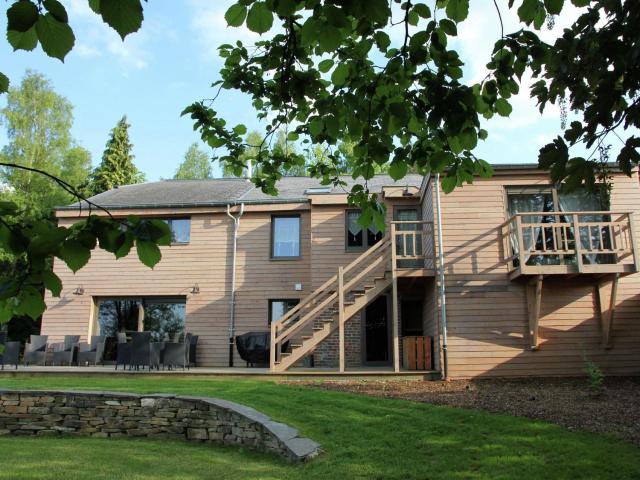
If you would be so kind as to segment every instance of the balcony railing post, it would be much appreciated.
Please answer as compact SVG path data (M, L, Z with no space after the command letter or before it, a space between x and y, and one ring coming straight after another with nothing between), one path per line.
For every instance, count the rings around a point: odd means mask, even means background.
M344 318L344 280L343 267L339 265L338 272L338 306L339 310L338 314L339 340L339 372L345 372L345 334L344 329L345 325Z
M578 272L583 272L583 266L582 249L580 227L579 222L579 218L578 214L572 214L574 233L575 249Z
M526 267L524 260L525 258L522 252L525 250L524 239L522 232L522 219L520 215L516 214L515 218L516 224L517 249L517 255L519 267L523 274Z
M275 321L271 322L270 352L270 367L273 372L275 368L275 363L277 358L276 355L276 350L277 346L276 341L277 330Z
M635 271L640 273L640 255L637 248L636 239L636 224L632 213L627 213L629 227L630 237L629 235L630 245L631 251L633 256Z

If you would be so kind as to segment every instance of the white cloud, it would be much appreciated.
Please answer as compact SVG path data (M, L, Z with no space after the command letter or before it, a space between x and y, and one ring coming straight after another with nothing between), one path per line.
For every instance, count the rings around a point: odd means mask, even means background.
M218 46L225 43L234 43L239 40L246 45L251 45L260 40L261 36L246 28L246 26L236 27L228 27L224 15L229 6L235 2L229 1L219 1L213 2L206 0L190 0L189 3L193 12L191 23L191 29L195 34L200 44L205 58L210 61L218 62L220 58L218 54ZM270 31L267 35L271 35L274 33Z
M131 68L140 70L147 67L151 55L148 47L149 39L158 29L146 19L143 29L128 36L124 42L114 30L103 22L100 16L94 13L90 8L86 0L70 0L68 6L70 22L76 36L77 43L72 51L72 55L77 55L84 58L91 58L105 55L113 57L126 73Z

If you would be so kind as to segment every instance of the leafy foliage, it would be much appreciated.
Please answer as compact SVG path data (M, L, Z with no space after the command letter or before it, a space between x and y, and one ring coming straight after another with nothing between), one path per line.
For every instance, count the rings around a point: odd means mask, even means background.
M101 162L92 173L88 188L91 194L95 195L116 187L144 182L145 178L143 173L139 171L133 162L134 156L131 152L133 146L129 140L128 129L130 125L127 122L126 116L123 116L112 130L104 152Z
M60 280L53 271L52 257L60 258L74 273L88 262L92 250L98 247L114 254L117 258L127 255L135 243L138 256L142 263L152 268L159 262L161 257L158 245L170 245L171 233L168 225L161 220L131 216L125 219L117 219L107 216L92 215L68 227L58 226L52 221L29 222L14 202L0 202L0 247L21 260L20 265L16 265L0 277L0 323L6 322L14 316L26 315L34 319L38 318L45 309L41 287L47 288L54 296L60 296L62 288Z
M208 179L213 177L211 162L206 152L199 148L198 143L194 142L187 151L185 155L184 160L179 166L173 178L186 180L189 179Z
M239 42L218 47L224 62L216 88L240 91L250 96L259 118L268 121L262 144L286 125L292 138L327 150L320 161L307 165L308 172L326 183L340 184L340 161L335 149L343 142L354 144L349 174L368 180L382 166L397 180L409 171L446 173L441 185L446 192L473 180L475 175L491 176L491 167L472 152L489 134L480 127L480 118L490 119L496 114L506 117L512 114L511 96L518 93L525 71L537 80L531 92L542 108L567 96L571 109L584 113L584 120L540 151L540 166L551 169L555 180L592 186L598 161L569 157L569 147L580 141L592 147L618 126L637 127L639 119L637 57L639 2L570 0L577 7L590 7L553 45L543 42L536 33L550 16L561 14L566 0L509 0L525 28L510 34L500 34L489 62L487 77L472 86L462 81L463 58L449 46L457 34L457 24L468 19L470 0L437 0L433 6L409 0L384 0L332 2L324 1L268 1L242 0L231 6L225 16L230 27L245 27L262 35L272 33L251 47ZM192 118L204 141L214 148L224 147L218 158L224 164L240 168L238 161L249 147L237 133L238 125L230 129L210 104L195 102L183 112ZM275 193L275 182L285 170L299 161L294 154L275 160L266 151L257 154L254 182L267 193ZM639 162L639 139L633 135L621 150L617 161L626 173ZM348 198L373 219L384 214L368 194L366 183L363 191L352 191ZM390 34L394 28L403 30L402 38Z

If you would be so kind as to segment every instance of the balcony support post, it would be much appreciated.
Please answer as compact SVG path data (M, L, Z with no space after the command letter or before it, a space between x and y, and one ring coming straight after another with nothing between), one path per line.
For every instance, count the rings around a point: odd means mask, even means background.
M602 346L607 349L612 348L611 335L613 324L615 311L617 290L619 275L617 273L606 277L599 282L596 287L597 298L597 302L600 320L602 340Z
M539 346L539 342L538 335L542 293L543 277L542 275L537 275L530 280L526 286L528 316L529 330L530 346L531 350L537 350Z

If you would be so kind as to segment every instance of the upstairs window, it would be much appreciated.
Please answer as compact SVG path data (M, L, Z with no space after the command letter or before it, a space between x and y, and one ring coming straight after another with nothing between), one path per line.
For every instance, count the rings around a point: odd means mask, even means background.
M345 240L346 250L362 250L370 247L382 239L383 235L383 232L377 230L374 225L365 230L358 222L358 219L360 215L360 210L346 210L345 235Z
M272 216L271 227L271 258L278 259L292 259L300 257L300 215L289 215L285 216Z
M190 218L173 218L165 220L169 226L171 231L171 244L186 244L190 242Z

